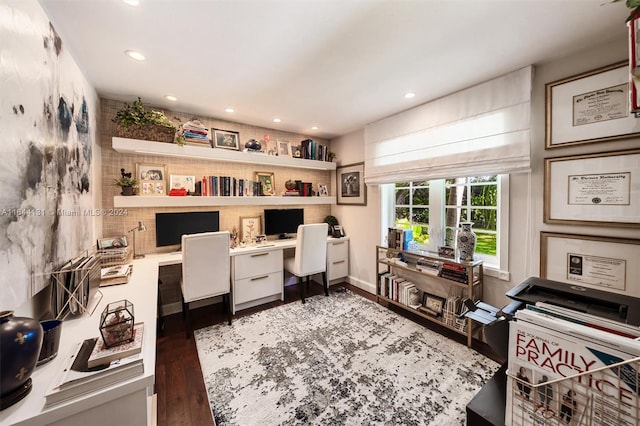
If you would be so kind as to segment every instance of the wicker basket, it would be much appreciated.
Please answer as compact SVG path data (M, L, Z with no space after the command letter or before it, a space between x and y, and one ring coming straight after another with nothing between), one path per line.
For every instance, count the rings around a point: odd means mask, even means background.
M170 143L174 143L175 133L175 129L169 127L151 124L139 125L133 125L128 127L124 127L119 124L117 126L117 135L120 137L146 140Z

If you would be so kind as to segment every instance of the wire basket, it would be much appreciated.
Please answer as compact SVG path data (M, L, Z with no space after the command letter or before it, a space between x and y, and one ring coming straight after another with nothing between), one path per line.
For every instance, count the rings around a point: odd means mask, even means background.
M507 371L508 380L507 385L507 424L515 426L541 425L545 426L576 425L594 426L607 425L634 426L640 424L640 356L584 372L535 384L529 381L526 375L515 371ZM578 361L568 359L568 363Z
M98 250L97 254L100 256L101 267L104 268L114 266L123 265L132 262L132 251L127 247L120 247L118 248L113 248Z

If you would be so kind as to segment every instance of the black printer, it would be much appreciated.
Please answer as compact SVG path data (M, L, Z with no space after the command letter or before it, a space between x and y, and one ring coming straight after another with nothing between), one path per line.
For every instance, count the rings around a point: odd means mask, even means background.
M534 304L538 302L544 302L609 319L636 326L640 326L640 299L615 293L580 286L572 284L534 277L530 277L506 293L508 297L526 304Z

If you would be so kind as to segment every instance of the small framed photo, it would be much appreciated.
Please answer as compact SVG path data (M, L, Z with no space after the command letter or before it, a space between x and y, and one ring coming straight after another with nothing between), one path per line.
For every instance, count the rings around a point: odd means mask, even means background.
M275 195L274 182L274 173L270 172L255 172L255 180L261 184L263 195Z
M336 171L338 195L337 204L342 205L359 205L366 206L367 202L366 197L366 186L364 182L364 163L362 162L339 167Z
M97 240L97 246L98 250L127 247L128 244L126 236L120 236L116 237L102 238Z
M139 194L143 196L162 196L166 194L166 165L154 164L136 163L136 176L139 183Z
M183 175L170 175L170 189L179 189L184 188L190 193L195 192L195 176Z
M261 235L261 223L262 219L261 216L253 216L249 217L240 217L240 241L249 242L253 241L259 235Z
M213 129L213 148L221 148L233 150L240 150L239 139L239 132L230 131L215 129Z
M422 305L428 313L434 316L438 316L442 315L446 300L445 298L427 293L423 293Z
M282 140L278 140L277 143L278 155L281 156L292 156L291 149L291 145L289 141Z
M325 184L318 184L318 195L321 196L327 196L329 195L327 185Z
M292 157L297 158L302 158L302 146L300 145L296 145L298 146L292 146Z

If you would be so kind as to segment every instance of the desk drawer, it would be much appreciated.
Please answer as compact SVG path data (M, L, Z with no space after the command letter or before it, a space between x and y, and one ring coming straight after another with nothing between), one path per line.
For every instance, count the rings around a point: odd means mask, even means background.
M339 241L329 241L327 244L327 259L330 261L339 259L348 258L348 248L349 250L348 240L343 240Z
M348 268L349 266L347 258L336 260L328 260L327 279L330 281L339 278L343 278L348 276Z
M278 271L282 271L283 265L283 250L272 250L234 256L234 278L236 280L263 275Z
M276 294L281 294L283 287L283 281L282 268L280 271L234 281L234 292L233 297L235 306L236 305Z

